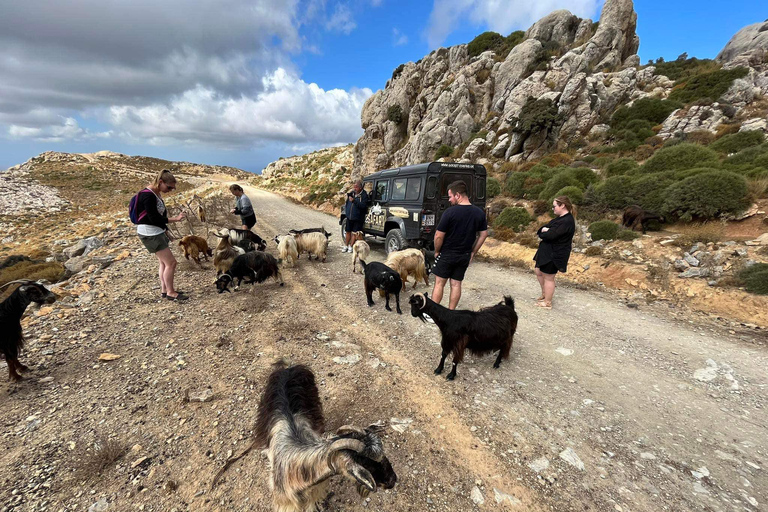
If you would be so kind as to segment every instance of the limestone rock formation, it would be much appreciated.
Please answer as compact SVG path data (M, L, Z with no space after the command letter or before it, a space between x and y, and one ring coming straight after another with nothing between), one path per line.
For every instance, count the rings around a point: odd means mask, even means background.
M763 22L753 24L743 28L733 36L716 58L717 61L724 63L731 63L737 60L739 65L750 64L756 64L759 62L764 62L768 54L768 19Z

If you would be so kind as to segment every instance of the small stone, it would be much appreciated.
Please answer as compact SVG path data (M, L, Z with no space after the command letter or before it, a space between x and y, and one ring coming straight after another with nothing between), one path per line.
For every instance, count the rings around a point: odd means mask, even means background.
M511 505L517 505L522 504L520 500L510 494L504 493L495 488L493 489L494 497L497 504L502 504L503 502L507 502Z
M484 504L485 500L480 489L476 486L471 490L471 492L470 497L475 504L479 506L480 505Z
M555 351L563 355L564 356L569 356L573 354L575 352L571 349L566 348L562 347L558 347Z
M578 469L583 471L585 468L584 464L573 449L570 446L558 454L560 458Z
M208 402L212 400L214 394L211 388L206 388L200 391L188 392L186 396L187 401L192 402Z
M541 457L533 461L528 464L528 467L537 473L539 473L545 470L549 467L549 460L545 457Z
M106 500L106 498L102 498L95 502L88 508L88 512L104 512L109 508L109 504Z
M710 474L709 470L705 467L702 467L697 470L692 470L691 472L694 477L698 479L699 479L710 476Z

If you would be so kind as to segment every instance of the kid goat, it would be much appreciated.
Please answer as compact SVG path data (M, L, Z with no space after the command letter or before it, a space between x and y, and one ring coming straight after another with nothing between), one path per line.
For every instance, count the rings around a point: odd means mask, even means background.
M465 349L476 355L480 355L500 351L493 367L499 368L501 360L509 357L518 320L513 299L506 295L502 303L476 311L464 310L449 310L428 298L427 293L412 295L409 299L412 316L425 321L424 314L429 315L441 331L442 338L441 342L442 352L439 364L433 373L438 374L443 372L445 360L449 353L453 355L453 368L446 378L451 381L455 378L458 364L462 362Z
M28 367L18 361L18 356L24 345L24 339L20 321L28 305L32 302L50 304L55 303L56 296L41 284L33 281L23 280L21 281L11 281L1 288L17 283L22 283L13 293L0 304L0 353L5 357L8 367L10 380L17 381L21 379L19 372L23 373L28 371Z

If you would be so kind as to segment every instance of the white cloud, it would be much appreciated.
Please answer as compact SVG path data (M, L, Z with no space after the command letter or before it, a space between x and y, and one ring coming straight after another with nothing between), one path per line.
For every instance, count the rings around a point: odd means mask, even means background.
M404 45L408 43L408 36L400 32L398 28L393 28L393 46L399 46Z
M326 23L326 30L341 32L348 35L357 27L350 9L348 6L341 4L336 4L335 10Z
M39 127L33 127L14 125L10 125L8 129L8 136L12 139L30 139L45 142L81 141L92 140L98 138L108 138L112 136L112 131L102 132L92 132L79 126L77 120L71 117L61 117L60 123Z
M360 114L364 102L373 92L369 89L355 89L348 91L338 89L324 90L314 83L307 83L281 67L262 80L262 90L254 95L234 98L221 95L214 90L199 86L174 98L169 102L140 107L132 106L112 106L106 114L106 120L127 139L158 145L176 143L212 143L218 146L232 148L254 146L258 140L274 140L298 143L316 143L329 144L353 142L361 135Z
M540 0L536 3L518 0L435 0L426 31L429 48L437 48L459 24L468 21L475 26L487 26L489 30L506 35L516 29L527 29L534 23L551 12L560 9L567 9L577 16L589 18L596 14L603 0Z

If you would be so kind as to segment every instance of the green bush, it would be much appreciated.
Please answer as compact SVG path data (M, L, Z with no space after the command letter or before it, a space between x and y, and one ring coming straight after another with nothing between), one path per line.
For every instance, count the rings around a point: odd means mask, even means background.
M549 99L537 99L533 97L529 97L521 110L519 115L513 122L513 131L520 133L529 134L551 129L560 119L558 112L558 107Z
M717 101L730 87L735 79L742 78L748 74L748 69L743 67L739 67L727 70L718 70L707 73L700 74L687 79L678 80L669 96L670 100L676 101L687 104L700 99L708 98L713 101Z
M589 185L600 181L600 179L594 171L587 167L579 167L577 168L572 168L568 169L568 173L574 178L582 184L582 189L587 187Z
M747 199L748 189L746 179L742 176L726 171L714 170L694 175L670 186L665 193L664 210L667 214L675 215L684 220L699 219L712 219L724 214L738 214L750 205Z
M492 198L498 196L501 192L501 186L498 180L489 176L486 183L486 193L488 198Z
M514 171L507 174L505 185L506 193L512 197L518 198L522 198L524 194L524 186L526 181L531 175L527 172L514 172Z
M764 141L764 134L758 130L746 131L723 136L715 142L711 143L709 147L719 152L728 154L737 153L745 149L761 145Z
M621 228L618 224L607 220L601 220L593 223L589 225L588 230L591 234L593 241L602 240L612 240L616 238Z
M606 177L612 177L627 174L628 172L639 168L638 163L634 159L628 158L620 158L607 164L604 169L604 173Z
M633 179L628 176L614 176L594 186L594 197L596 202L601 206L609 208L623 208L634 203L632 195Z
M620 230L616 236L616 239L624 241L629 241L639 238L640 234L634 231L627 229Z
M541 200L550 201L554 198L556 193L562 188L572 186L581 189L585 188L577 179L571 176L569 172L563 171L557 174L545 183L545 187L537 197Z
M454 149L451 145L442 144L436 151L434 159L438 160L441 158L448 157L453 153Z
M658 212L662 211L664 205L666 189L676 181L672 175L674 173L657 173L657 174L633 177L627 198L631 198L631 202L626 203L624 206L631 204L637 204L646 210L654 212Z
M474 38L467 46L467 50L470 57L475 57L488 50L494 51L499 57L505 57L514 47L525 39L525 32L521 31L516 31L505 37L495 32L488 31L481 34Z
M574 186L567 186L557 191L553 198L561 196L566 196L570 199L572 203L577 205L582 204L584 196L584 191L578 187Z
M746 268L745 268L739 273L739 277L744 283L746 290L751 293L762 295L768 295L768 264L764 263L758 263Z
M660 124L675 110L683 105L674 101L662 100L655 98L643 98L634 102L631 107L623 106L618 109L613 115L610 124L612 129L616 130L624 128L633 120L644 120L649 122L651 126Z
M402 122L403 118L403 113L402 109L400 105L393 105L388 108L387 115L388 120L393 122L398 125Z
M740 151L734 155L729 156L722 165L726 168L746 164L754 164L768 166L768 143L764 143L758 146L749 147ZM764 163L761 161L765 159Z
M687 143L681 143L671 147L664 147L658 151L641 166L641 171L645 173L651 173L664 171L688 169L696 167L718 167L720 166L718 153L708 147Z
M532 218L525 208L517 207L506 207L494 221L492 225L496 228L508 228L512 229L516 232L522 231L533 220Z
M544 181L548 181L550 179L562 169L560 168L554 168L541 164L536 164L527 171L531 176L537 177Z
M658 62L654 64L656 75L663 75L674 81L682 79L686 79L696 75L713 71L719 69L720 65L710 59L698 59L694 57L689 59L682 59L666 62Z

